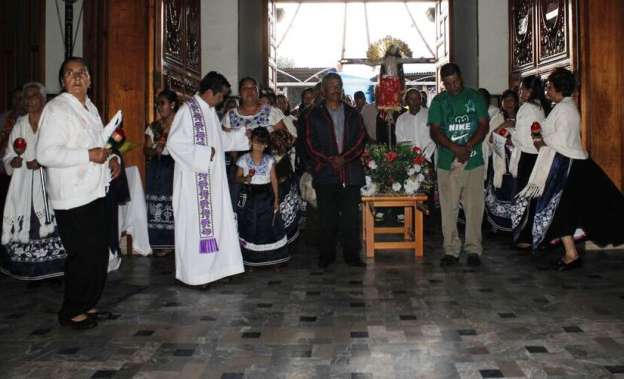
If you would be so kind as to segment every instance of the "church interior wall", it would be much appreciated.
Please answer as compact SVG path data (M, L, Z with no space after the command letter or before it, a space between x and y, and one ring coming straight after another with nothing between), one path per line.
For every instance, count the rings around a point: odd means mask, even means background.
M220 72L226 76L232 85L235 92L239 76L239 63L242 58L239 53L239 2L230 0L212 0L210 1L201 1L201 40L202 50L201 55L202 71L202 75L206 74L208 71L215 70ZM258 65L261 59L258 57ZM248 2L251 3L261 3L259 2ZM244 14L244 9L240 11Z
M479 46L478 35L478 21L477 14L478 4L477 0L452 1L454 19L452 21L452 42L451 47L453 51L452 58L460 66L465 85L469 87L478 87L479 82L478 57L478 50Z
M238 32L239 36L238 55L238 70L241 78L247 76L254 77L262 86L264 78L263 68L265 67L263 60L266 59L264 52L263 45L265 42L263 35L265 29L263 23L266 22L266 17L263 17L263 1L258 1L238 0L239 8Z
M486 88L490 93L499 95L508 88L509 69L508 65L509 59L508 22L508 2L499 0L479 0L478 7L478 87Z

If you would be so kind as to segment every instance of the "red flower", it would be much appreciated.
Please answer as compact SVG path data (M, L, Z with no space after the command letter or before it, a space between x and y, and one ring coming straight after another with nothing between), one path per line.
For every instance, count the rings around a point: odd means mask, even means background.
M416 153L417 154L421 154L422 150L417 146L415 146L412 148L412 152Z
M25 152L27 145L27 141L23 138L19 137L17 138L16 138L13 144L14 151L15 151L18 156L21 155Z
M503 128L498 131L498 134L504 137L507 137L509 135L509 131L505 128Z
M421 155L417 156L413 159L413 164L422 165L425 163L425 157Z
M541 133L541 127L540 123L536 121L537 122L533 122L533 123L531 126L531 133L533 134L537 134Z
M398 154L394 151L390 151L386 153L385 152L385 157L389 162L393 162L398 156Z

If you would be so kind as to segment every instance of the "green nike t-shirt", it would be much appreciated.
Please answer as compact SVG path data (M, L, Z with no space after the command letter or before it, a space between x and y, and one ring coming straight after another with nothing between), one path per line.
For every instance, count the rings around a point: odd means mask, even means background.
M441 93L434 97L429 108L428 119L428 124L439 124L442 132L453 142L461 145L466 144L471 137L478 130L480 118L488 118L487 108L483 96L478 92L469 88L464 88L460 93L454 96L446 92ZM449 170L454 159L454 155L452 151L439 145L437 166L442 169ZM482 149L480 144L475 145L465 168L468 170L478 167L484 164Z

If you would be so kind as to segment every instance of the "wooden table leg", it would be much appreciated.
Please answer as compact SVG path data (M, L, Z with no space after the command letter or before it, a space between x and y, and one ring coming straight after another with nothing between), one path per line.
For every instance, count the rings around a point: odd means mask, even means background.
M365 212L366 206L366 202L363 202L360 204L361 208L361 216L362 230L361 240L365 245L366 237L366 210Z
M366 232L365 236L366 240L366 254L367 258L374 258L374 244L375 236L373 206L370 202L365 203L366 225Z
M410 237L412 220L411 207L404 207L404 213L403 234L403 239L407 241Z
M416 244L415 251L415 257L422 257L424 254L424 244L423 221L423 212L415 207L415 217L414 221L415 223L414 227L415 231L415 240Z

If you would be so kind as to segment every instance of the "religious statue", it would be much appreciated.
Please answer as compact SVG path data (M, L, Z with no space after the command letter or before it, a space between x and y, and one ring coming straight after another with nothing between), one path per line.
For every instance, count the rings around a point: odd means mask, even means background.
M401 109L401 98L405 89L405 79L403 69L403 63L406 58L411 58L412 53L408 46L403 41L387 36L376 42L370 46L367 52L367 63L371 65L380 65L380 72L378 76L378 83L375 91L377 108L381 117L387 123L388 137L388 143L392 145L391 131L394 127L395 121L393 114Z

